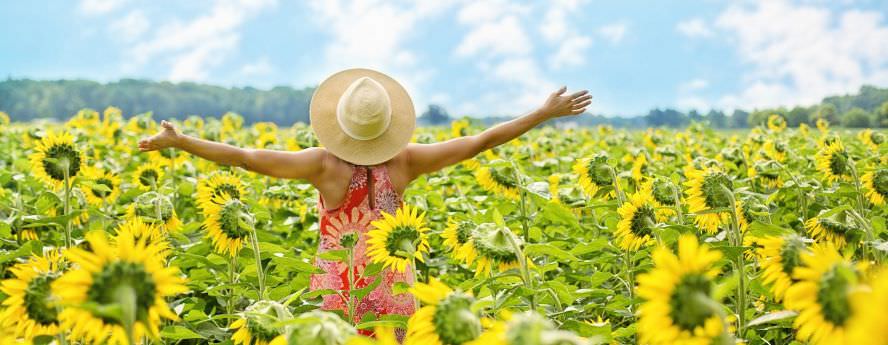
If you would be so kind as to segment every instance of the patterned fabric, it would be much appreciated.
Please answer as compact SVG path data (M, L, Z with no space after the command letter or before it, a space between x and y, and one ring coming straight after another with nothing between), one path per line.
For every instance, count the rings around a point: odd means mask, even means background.
M381 283L370 293L358 302L353 319L357 322L369 311L377 316L391 314L411 315L415 311L413 297L408 293L393 295L392 288L396 282L403 282L412 285L412 268L408 267L405 273L396 273L386 268L376 277L366 277L358 279L370 261L366 254L368 234L371 221L380 217L380 210L393 214L401 205L401 196L393 189L386 167L380 165L371 167L353 166L354 171L343 204L335 209L327 209L321 196L319 204L320 228L320 240L318 253L341 249L340 240L343 235L353 233L358 234L358 241L355 247L354 257L354 266L355 288L362 288L372 283L375 279L382 279ZM330 261L317 259L315 264L325 272L311 276L311 290L324 289L341 290L348 297L348 266L346 262ZM334 293L323 297L322 310L341 310L347 315L347 300ZM374 200L372 209L369 202L368 169L373 177Z

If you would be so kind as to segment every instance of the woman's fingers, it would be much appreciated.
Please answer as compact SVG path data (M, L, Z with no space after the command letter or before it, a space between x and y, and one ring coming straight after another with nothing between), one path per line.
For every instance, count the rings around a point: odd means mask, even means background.
M587 100L573 105L572 109L583 108L584 108L591 104L591 100Z
M580 97L586 95L588 92L588 90L582 90L577 92L576 92L567 97L572 100L575 100Z
M586 95L579 97L572 100L573 103L576 104L584 102L592 99L592 95Z

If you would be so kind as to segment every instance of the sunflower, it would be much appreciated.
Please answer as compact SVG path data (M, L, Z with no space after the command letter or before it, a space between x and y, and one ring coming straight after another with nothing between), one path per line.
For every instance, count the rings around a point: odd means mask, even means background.
M72 338L86 343L129 344L128 338L122 320L99 311L121 303L133 303L132 335L135 340L146 336L157 337L162 319L173 320L179 319L165 302L165 298L189 291L177 267L165 267L164 249L143 239L137 240L127 229L120 229L115 240L110 244L104 232L98 231L89 233L85 236L91 251L74 247L65 252L65 257L76 266L52 283L52 292L59 297L61 305L66 307L59 313L60 327L69 330Z
M843 145L840 141L836 140L824 145L821 149L815 156L815 164L817 169L823 174L827 181L832 182L848 179L851 175L851 168L849 164L849 156Z
M278 144L278 138L276 133L272 132L266 132L259 135L256 140L256 147L263 148L269 148Z
M826 134L829 130L829 123L826 119L821 117L816 120L816 126L818 129L822 134Z
M164 176L164 170L160 164L156 163L148 163L139 166L133 174L132 180L132 184L144 191L154 190L158 188Z
M762 149L767 157L775 161L780 162L785 161L788 149L786 143L781 141L776 142L772 140L767 140L763 146Z
M747 175L751 178L756 178L764 187L774 189L779 188L783 185L783 181L778 169L780 168L775 161L770 160L766 161L758 161L748 168Z
M500 167L500 168L484 166L476 169L475 176L481 186L489 192L502 195L511 200L517 200L519 197L518 183L515 179L515 171L513 167L509 166Z
M632 159L632 164L631 173L632 179L638 183L641 183L645 178L647 171L647 158L645 153L641 153Z
M155 192L149 192L138 195L134 200L127 208L126 217L137 219L144 223L153 224L162 224L165 231L174 231L179 229L181 222L169 197ZM158 209L160 210L159 214L160 218L158 221Z
M84 194L88 203L94 205L102 205L106 203L113 204L120 194L120 179L117 175L106 170L91 166L86 166L83 171L83 176L91 182L91 186L82 187Z
M470 124L468 119L463 119L459 120L451 121L451 138L456 138L464 136L468 134L468 129Z
M229 328L234 331L231 339L234 345L268 345L275 339L283 335L284 329L280 327L273 327L272 325L278 322L291 319L292 315L286 306L274 301L264 300L259 300L245 309L240 318L233 322Z
M874 276L870 283L870 292L857 294L852 296L851 304L854 311L852 316L848 321L847 333L850 344L876 344L883 345L888 344L888 316L885 312L888 308L888 270L884 266L879 273Z
M82 169L85 158L82 151L78 150L74 143L74 137L68 132L57 133L50 131L37 142L35 149L37 151L30 156L32 172L35 176L46 183L58 188L63 185L67 176L69 184Z
M876 170L870 171L861 176L861 181L866 191L865 194L868 199L874 204L878 206L884 206L885 202L888 197L888 169L884 168L881 168Z
M810 128L807 124L803 123L800 123L799 126L799 132L801 135L801 137L806 137L808 136L810 132Z
M152 244L160 247L163 251L162 253L164 257L168 252L169 244L167 243L164 231L156 225L149 223L145 223L136 218L129 218L120 223L117 228L114 237L120 236L122 234L125 236L132 236L136 242L140 241L144 241L148 244Z
M461 291L454 291L433 277L428 284L416 283L409 291L425 305L412 315L408 321L408 329L405 344L410 345L417 344L440 345L459 345L476 339L482 332L481 318L471 309L474 300L471 296Z
M47 252L42 256L33 256L26 262L18 264L9 269L12 277L1 282L0 289L7 297L3 300L0 312L0 326L13 335L29 342L35 337L43 335L54 336L59 332L58 323L58 311L55 299L51 292L51 285L62 273L62 264L59 256L55 249Z
M493 321L477 339L464 343L466 345L499 345L522 344L547 344L570 345L586 345L590 343L588 339L582 338L571 332L557 329L551 321L535 312L526 312L512 316L506 312L502 321Z
M6 112L0 111L0 126L6 126L10 124L10 118L8 114Z
M243 245L249 238L252 229L243 226L250 223L252 216L249 212L248 206L239 200L231 197L228 193L223 192L218 195L212 197L211 202L207 203L203 211L205 219L203 225L207 232L207 237L211 238L215 249L219 253L228 254L232 257L236 257Z
M847 238L852 232L856 230L854 226L849 225L849 220L845 212L840 212L828 217L824 217L821 215L808 219L805 223L805 227L809 235L819 242L830 242L837 247L842 248L847 242Z
M148 161L157 163L161 167L171 167L177 168L182 166L185 162L189 160L189 156L187 152L180 150L165 149L161 150L157 150L148 152Z
M666 221L668 217L661 209L663 206L653 198L650 184L630 196L629 199L618 208L618 213L620 217L615 235L619 243L620 248L627 251L636 251L640 248L654 243L653 231L657 223Z
M802 265L794 269L792 277L798 281L787 290L784 303L786 307L799 313L793 323L797 331L795 336L800 340L815 344L845 344L845 329L850 318L854 316L850 298L859 286L860 269L841 256L832 244L814 244L810 252L801 256Z
M611 173L610 168L607 164L607 156L603 154L599 154L589 158L582 158L576 161L573 167L573 171L578 175L580 185L588 197L592 198L596 197L600 189L611 187L613 180ZM605 197L612 197L616 194L612 189Z
M548 177L550 198L552 202L560 204L561 203L560 194L560 189L559 191L561 180L561 174L555 173Z
M684 183L688 188L686 192L689 211L695 214L695 224L708 233L715 233L720 225L726 223L729 219L728 212L709 212L715 209L729 208L731 203L733 184L729 176L716 167L708 167L702 170L690 169L686 170L688 181Z
M863 143L871 149L878 152L880 145L886 141L886 138L884 134L880 132L875 132L870 129L865 129L858 134L858 136Z
M367 254L373 262L383 263L385 267L391 267L398 272L405 272L408 265L415 259L423 262L422 252L429 252L429 245L426 233L430 230L424 223L425 212L419 215L419 209L406 205L397 210L394 216L386 212L381 213L382 218L371 222L372 228L368 233L367 243L368 247Z
M351 338L347 341L345 345L400 345L394 328L382 326L376 326L374 329L373 336L371 337L359 335ZM287 342L282 342L278 344L272 343L269 345L285 345Z
M465 257L467 251L471 251L471 245L468 243L471 239L471 232L477 225L471 221L465 220L459 221L449 218L446 226L441 235L443 239L443 244L449 248L451 253L451 257L458 259Z
M197 187L196 202L199 208L204 209L214 203L213 199L224 193L231 198L240 200L247 195L244 184L238 176L229 172L220 172L212 174L208 179L201 179Z
M493 223L481 223L471 230L469 239L457 254L457 259L462 260L468 265L476 264L475 272L475 276L489 275L494 266L500 271L505 271L520 266L518 255L507 236L513 236L513 239L520 245L522 240L509 233L507 228ZM532 267L532 262L528 260L528 265Z
M707 344L724 332L725 326L715 310L710 307L711 303L706 301L712 298L715 284L714 280L721 270L714 265L721 259L721 252L711 250L705 245L699 245L694 235L683 235L679 239L677 256L664 246L656 249L653 254L654 268L648 273L639 276L637 291L639 296L646 300L639 308L638 332L640 337L640 343L651 344Z
M796 281L792 278L793 270L801 265L801 256L808 252L808 248L803 239L794 233L782 236L771 236L762 238L757 241L763 246L756 250L761 259L760 264L762 271L762 279L765 284L770 286L770 289L774 296L776 301L781 301L784 297L787 290Z
M783 116L777 114L773 114L768 117L767 122L767 126L771 131L776 132L781 132L785 129L787 125L786 121Z

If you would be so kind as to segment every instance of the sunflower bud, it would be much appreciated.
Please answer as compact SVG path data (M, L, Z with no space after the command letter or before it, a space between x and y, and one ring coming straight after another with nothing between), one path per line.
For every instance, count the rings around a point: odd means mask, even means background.
M291 345L344 345L346 341L357 333L354 327L340 318L335 314L328 312L315 310L310 312L302 314L295 318L301 321L290 327L287 331L287 343Z

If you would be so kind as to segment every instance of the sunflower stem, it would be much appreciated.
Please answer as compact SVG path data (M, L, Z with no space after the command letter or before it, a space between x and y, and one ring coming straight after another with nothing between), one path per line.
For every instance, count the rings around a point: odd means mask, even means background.
M738 334L742 334L746 324L746 277L745 258L742 252L735 258L735 264L739 275L737 293L736 304L735 308L738 315ZM731 231L733 241L732 245L736 247L741 247L743 243L742 233L738 221L739 217L737 213L736 204L736 200L731 190L722 184L721 187L727 196L730 203Z
M774 161L793 181L796 187L798 195L802 210L802 221L804 222L807 218L808 211L807 210L807 204L806 195L802 189L801 185L797 177L782 164L780 162Z
M513 167L516 182L519 186L521 221L524 243L530 243L529 228L526 205L526 187L523 180L520 175L517 164L513 161L509 160ZM527 259L524 255L522 250L513 237L514 236L509 229L509 233L508 237L511 244L512 244L519 256L518 260L521 266L522 274L524 277L525 285L529 290L533 291L529 273L527 266ZM536 311L536 306L535 295L531 294L530 298L531 310Z
M137 298L135 290L133 287L127 284L124 284L116 288L114 292L115 297L121 308L121 312L122 321L129 345L136 345L133 327L136 320L137 302Z
M607 167L612 179L612 183L618 200L618 206L622 206L624 202L624 196L621 189L619 185L619 181L615 172L615 169L611 166L607 164Z
M870 258L871 254L869 250L869 247L875 239L873 235L873 231L871 223L865 218L865 210L863 198L863 194L861 190L861 182L854 162L849 156L847 163L851 170L855 185L858 210L858 214L856 216L866 230L866 234L868 242L863 245L864 256L867 260L872 259L879 259L877 258Z
M412 281L412 286L416 286L417 281L418 282L416 262L415 253L410 255L411 260L411 264L409 268L410 268ZM418 311L420 307L420 302L418 298L415 294L412 293L414 302L414 312Z
M232 314L234 309L233 307L234 299L234 294L235 274L237 262L237 257L232 255L229 259L228 267L229 281L229 288L227 289L228 295L226 306L226 314Z
M258 243L257 233L255 228L255 224L250 220L250 227L251 233L250 239L251 245L253 250L256 263L256 268L258 277L259 287L258 293L259 299L265 299L265 277L262 265L261 259L261 255Z
M66 248L70 248L72 245L71 225L70 218L67 217L70 212L70 196L72 187L70 182L69 169L69 164L66 159L63 164L64 178L64 192L63 211L65 218L65 240Z
M680 225L684 225L684 217L681 205L681 200L678 186L675 187L677 188L673 188L674 207L676 212L679 224Z
M515 251L518 258L519 268L521 272L521 277L526 289L534 291L528 267L527 258L524 253L515 236L508 227L504 226L502 228L505 233L507 239ZM531 308L534 312L536 309L536 302L533 294L529 297Z
M634 280L634 261L631 254L629 250L625 250L624 253L624 261L626 265L627 269L627 277L629 300L629 304L630 318L634 318L634 312L633 314L634 306L634 289L635 285Z
M355 301L354 297L353 292L355 288L354 269L354 253L353 248L349 248L348 251L347 261L348 269L348 282L349 286L347 302L348 314L349 320L352 325L356 325L355 316ZM414 279L415 282L415 276Z

